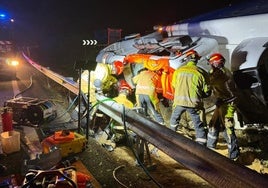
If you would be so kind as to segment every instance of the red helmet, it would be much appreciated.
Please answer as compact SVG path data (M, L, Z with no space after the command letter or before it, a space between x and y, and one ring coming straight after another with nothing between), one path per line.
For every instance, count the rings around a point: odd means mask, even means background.
M116 75L120 75L123 71L124 70L124 66L123 62L119 61L114 61L112 65L113 69L114 70Z
M201 57L195 50L191 50L189 51L184 55L186 55L186 59L189 60L193 60L191 61L197 62Z
M222 68L224 66L225 62L225 58L219 53L215 53L213 54L209 57L208 61L211 66L215 68Z
M132 89L130 85L125 81L127 80L122 79L118 81L118 90L119 92L123 90L127 90L130 94L132 90Z

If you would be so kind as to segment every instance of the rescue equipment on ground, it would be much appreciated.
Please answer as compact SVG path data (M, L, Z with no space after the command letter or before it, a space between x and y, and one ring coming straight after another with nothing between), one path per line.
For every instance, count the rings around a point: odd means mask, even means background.
M77 181L76 169L75 168L71 166L72 167L63 168L52 170L29 170L27 174L25 176L23 183L22 188L39 187L45 187L66 188L78 188Z
M13 130L11 131L2 132L1 135L1 143L3 152L7 154L13 153L19 151L20 151L20 132L19 132Z
M5 101L4 106L11 108L13 112L13 121L17 123L23 123L21 124L29 123L29 122L33 124L40 124L44 122L51 121L55 119L57 115L56 111L56 107L54 103L52 101L39 99L38 98L24 97L19 97L17 98L16 98Z
M52 135L44 139L41 143L43 151L43 153L47 153L55 146L57 146L60 150L62 157L66 157L72 154L80 153L86 149L87 142L86 137L78 133L67 130L63 130L61 131L57 131Z
M25 159L22 166L22 174L24 174L24 175L31 169L41 169L46 170L54 168L55 166L61 162L62 158L61 154L60 149L55 146L56 147L51 147L49 152L48 153L44 153L38 154L36 155L35 159ZM58 168L66 167L67 166L62 166Z
M4 132L8 131L12 131L13 129L13 113L11 108L6 108L5 106L2 114L1 112L2 127L2 131Z

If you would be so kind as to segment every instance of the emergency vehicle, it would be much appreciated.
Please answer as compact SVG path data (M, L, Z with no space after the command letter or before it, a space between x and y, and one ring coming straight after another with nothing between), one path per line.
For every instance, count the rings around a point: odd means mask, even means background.
M18 64L19 66L18 54L14 43L12 33L13 35L12 26L14 20L10 18L7 14L3 13L0 10L0 76L1 80L4 79L16 79L16 75Z

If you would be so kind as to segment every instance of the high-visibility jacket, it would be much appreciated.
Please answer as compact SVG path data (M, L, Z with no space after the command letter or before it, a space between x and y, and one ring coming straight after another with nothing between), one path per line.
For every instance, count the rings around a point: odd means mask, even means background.
M90 84L90 89L89 93L90 97L90 101L91 103L95 103L97 101L96 98L96 88L94 84L94 82L97 78L98 79L101 81L101 89L105 92L109 91L114 84L118 81L111 73L111 68L109 64L99 63L98 62L94 71L87 72L89 71L87 70L83 71L83 72L81 75L81 91L86 94L88 93L88 84L89 84ZM88 83L88 78L90 79L90 82Z
M136 84L136 88L135 93L137 95L141 94L148 95L154 104L157 104L159 101L156 90L157 83L159 82L160 78L160 76L156 73L152 71L148 70L144 70L134 77L133 78L133 83Z
M191 61L187 63L187 64L180 67L174 72L172 80L172 85L174 88L174 100L173 105L174 107L178 105L187 107L202 108L203 106L203 99L204 97L208 97L211 93L211 89L210 89L208 76L206 72L200 68L195 65L197 64Z
M166 57L158 56L147 54L131 54L127 56L126 56L124 60L125 61L131 63L141 63L145 66L144 67L150 70L154 71L162 69L167 69L169 66L169 59L166 55Z
M164 97L170 100L173 100L174 98L174 89L171 84L172 83L172 79L174 71L174 69L173 68L169 68L167 72L165 71L163 71L161 77L162 93Z
M174 71L174 69L169 66L169 57L165 56L164 57L147 54L131 54L127 56L126 56L124 60L125 62L130 63L139 63L143 64L143 66L149 70L153 71L157 71L158 70L162 71L161 78L162 79L159 79L157 84L159 89L160 87L161 89L156 92L161 93L162 93L165 98L172 100L174 96L174 92L172 87L171 85L172 75Z
M232 73L226 68L224 67L221 69L215 69L210 70L210 83L212 87L214 95L218 98L224 99L228 99L234 96L235 89L235 85L234 81L232 77Z
M224 67L220 69L214 69L210 70L210 82L213 92L214 96L219 99L226 100L227 100L235 96L235 94L234 94L236 89L235 87L235 83L233 79L232 74L227 68ZM229 104L226 104L221 107L224 112L224 116L229 118L233 118L235 109L233 102Z
M114 99L117 103L122 104L126 107L131 109L132 107L133 109L134 105L127 97L126 94L122 93L118 93L120 94L118 96L113 98L113 101Z

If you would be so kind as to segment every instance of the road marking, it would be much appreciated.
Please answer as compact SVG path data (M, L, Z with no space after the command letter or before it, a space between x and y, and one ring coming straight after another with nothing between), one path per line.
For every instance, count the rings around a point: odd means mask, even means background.
M18 97L22 97L21 94L17 95L19 92L20 94L20 92L17 81L16 80L12 80L12 84L13 92L14 96Z

